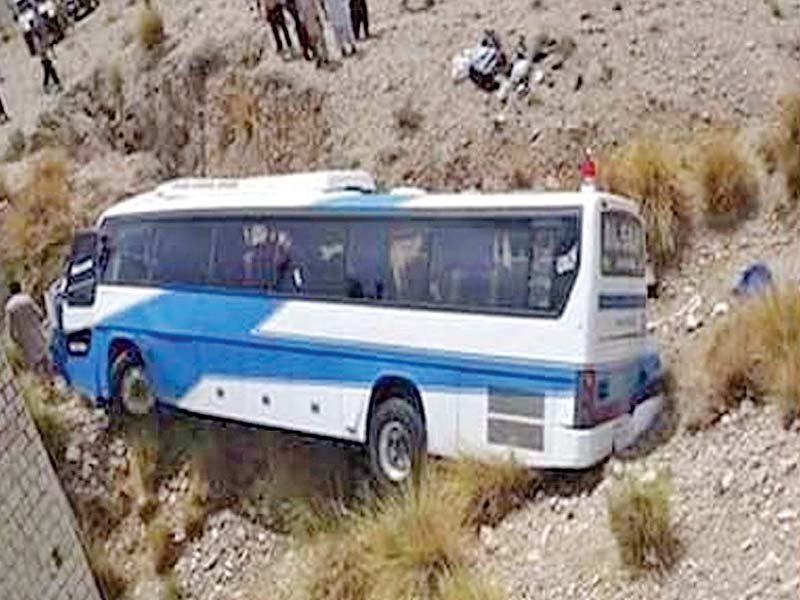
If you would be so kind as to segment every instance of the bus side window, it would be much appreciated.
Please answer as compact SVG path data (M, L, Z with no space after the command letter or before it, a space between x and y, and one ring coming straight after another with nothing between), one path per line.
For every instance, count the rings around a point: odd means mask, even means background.
M430 282L429 278L430 254L430 229L425 224L410 222L390 225L389 255L392 289L391 287L392 300L419 302L428 302L430 298Z
M299 221L287 220L277 222L276 273L276 291L280 293L292 293L312 297L341 297L345 292L344 262L345 240L345 228L341 223L324 221Z
M103 274L103 281L114 284L132 284L148 282L151 274L152 227L148 224L136 223L113 225L110 231L107 250L108 254Z
M212 260L211 279L212 283L236 287L251 287L263 289L271 289L274 280L273 253L271 245L269 225L265 222L253 221L230 221L215 226L214 243L214 251Z
M387 240L385 224L374 222L354 222L349 226L345 268L346 286L346 293L348 298L360 299L367 298L377 300L384 300L385 290L385 271Z

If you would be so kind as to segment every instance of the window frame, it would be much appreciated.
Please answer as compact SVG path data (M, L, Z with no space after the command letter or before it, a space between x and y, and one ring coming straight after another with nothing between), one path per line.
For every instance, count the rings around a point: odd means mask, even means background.
M211 292L251 294L255 292L266 298L311 302L339 303L360 306L395 308L440 312L525 317L555 320L561 317L572 299L578 278L585 262L584 255L586 242L583 230L584 206L572 206L517 210L500 210L489 213L484 210L467 210L442 213L432 211L418 214L402 213L388 215L384 213L342 214L316 214L272 211L268 213L236 212L212 215L207 213L175 214L147 214L139 216L114 217L103 223L102 230L128 223L135 223L151 227L160 221L208 221L212 228L208 270L209 280L203 284L167 283L154 281L150 272L148 281L132 283L108 283L104 272L100 284L136 287L201 287ZM440 222L484 223L488 226L495 226L499 223L509 222L509 227L523 223L529 230L534 219L556 219L573 216L578 236L578 253L574 278L561 305L556 309L539 309L528 307L447 304L427 301L401 301L390 299L357 298L318 295L312 296L281 292L261 286L224 284L213 281L216 256L217 230L214 225L229 222L262 221L267 224L278 226L281 221L336 222L343 224L345 233L344 275L346 280L347 255L350 243L351 223L387 223L387 228L393 223L421 221L428 225ZM432 252L428 247L428 278L430 282ZM389 266L384 264L384 272L389 275ZM385 254L387 262L390 252L387 246ZM391 236L386 234L385 241L388 245ZM392 287L386 282L387 293Z

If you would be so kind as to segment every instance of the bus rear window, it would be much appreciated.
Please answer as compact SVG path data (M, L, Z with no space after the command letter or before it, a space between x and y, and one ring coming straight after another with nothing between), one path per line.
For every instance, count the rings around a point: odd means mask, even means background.
M644 237L642 227L638 218L629 213L621 211L607 211L602 214L602 248L601 253L602 274L606 276L641 277L645 275L645 256Z

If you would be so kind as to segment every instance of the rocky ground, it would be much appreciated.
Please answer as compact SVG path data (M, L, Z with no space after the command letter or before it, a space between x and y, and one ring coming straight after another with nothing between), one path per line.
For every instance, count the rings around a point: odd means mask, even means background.
M753 140L772 117L778 94L800 83L800 1L780 0L781 18L763 1L545 0L445 0L429 11L402 12L396 0L371 0L374 38L361 46L359 56L320 71L301 61L286 62L275 56L265 32L240 0L160 2L169 39L160 59L145 58L130 32L137 8L124 0L105 0L97 13L78 26L58 49L58 67L67 88L62 96L43 96L39 90L39 71L18 40L0 47L1 90L14 121L0 128L0 152L18 127L26 136L50 134L65 143L74 162L76 197L94 208L172 175L202 172L224 175L325 166L365 166L385 180L449 188L572 184L576 156L585 145L610 148L640 131L655 131L680 143L714 127L741 127L743 140ZM552 475L537 499L493 529L482 529L475 554L475 565L506 588L514 600L541 598L741 598L788 599L800 596L800 431L782 432L775 410L746 405L707 431L691 434L686 427L704 396L702 350L715 320L736 317L714 306L736 307L729 290L742 266L762 259L785 277L796 277L800 268L796 215L783 209L777 180L763 178L760 213L735 232L708 231L699 219L682 267L665 275L660 296L650 307L650 321L678 384L677 402L660 432L620 459L576 478ZM198 538L184 545L174 572L188 599L295 598L308 566L309 546L236 502L219 501ZM619 564L607 523L605 497L615 472L631 461L669 468L674 478L673 513L683 552L675 569L661 577L631 578ZM531 44L539 33L561 41L562 51L540 64L545 79L529 96L503 104L466 83L454 84L450 77L450 57L475 41L484 28L494 28L509 46L523 33ZM133 461L130 440L120 433L107 433L107 418L74 402L64 409L74 433L61 472L71 492L86 498L118 495ZM270 433L268 463L282 466L281 480L303 482L296 494L310 493L331 472L347 480L349 451L320 442ZM130 597L151 600L158 588L143 542L144 526L134 511L121 519L108 548L128 572L140 576ZM286 143L282 149L259 137L221 145L233 97L246 100L248 93L272 113L253 124ZM187 492L187 474L179 471L159 491L166 519ZM176 102L199 63L209 65L205 101ZM398 128L397 112L405 107L421 116L418 128ZM123 81L120 107L107 82L109 69L118 69ZM25 162L0 166L12 188L20 179ZM234 465L250 454L233 446ZM248 430L236 430L232 436L250 440ZM163 91L172 79L179 93Z

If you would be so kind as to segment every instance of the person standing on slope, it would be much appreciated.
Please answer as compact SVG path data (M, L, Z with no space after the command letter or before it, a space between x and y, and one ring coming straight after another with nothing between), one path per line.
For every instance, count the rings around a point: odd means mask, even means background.
M286 56L291 54L293 50L292 41L286 23L283 6L279 0L263 0L265 17L271 28L276 45L278 54Z
M317 64L318 68L328 63L329 58L322 20L319 9L319 0L296 0L296 4L300 18L305 26L308 35L309 45L313 51Z
M294 21L295 27L303 56L307 60L311 60L314 58L307 29L300 14L297 4L297 0L285 0L285 6Z
M9 337L20 347L25 363L28 368L43 374L50 372L47 354L47 346L44 333L44 315L41 309L29 295L22 293L21 285L17 282L11 282L9 286L10 296L5 306L6 331Z
M339 46L342 56L346 57L356 52L355 43L355 39L352 27L352 21L348 4L348 0L326 0L326 11L332 27L337 44Z
M352 28L356 40L361 39L361 31L363 26L364 39L369 39L369 26L368 9L366 0L350 0L349 4L352 22Z

